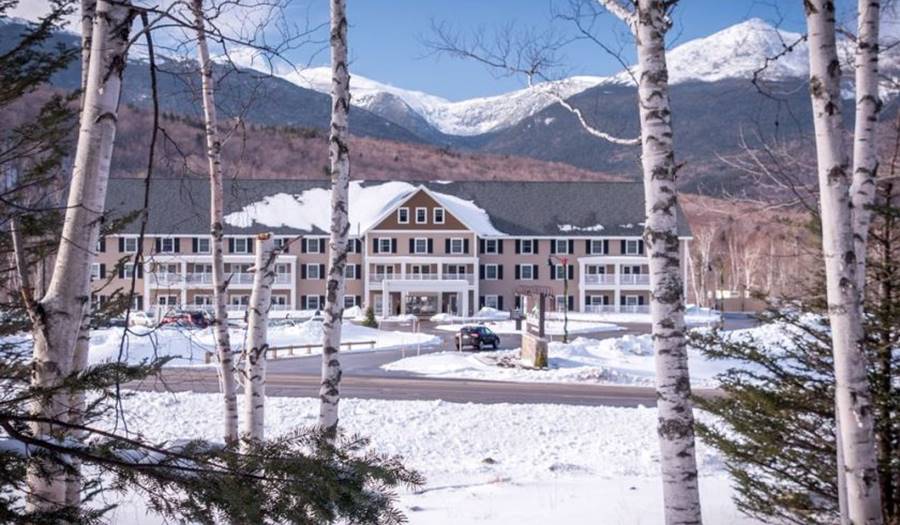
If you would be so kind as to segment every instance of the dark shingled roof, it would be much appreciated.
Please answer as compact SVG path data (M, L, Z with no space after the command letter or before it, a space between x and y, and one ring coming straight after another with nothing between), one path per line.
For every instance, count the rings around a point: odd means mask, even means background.
M442 183L409 181L414 185L422 185L435 192L449 194L471 201L488 212L495 228L511 236L636 236L641 234L644 217L643 183L637 182L526 182L504 181L452 182ZM207 179L197 178L161 179L151 180L148 234L202 234L209 231L209 185ZM328 180L290 180L228 179L224 183L225 214L240 210L244 206L278 193L296 194L312 188L328 188ZM115 179L110 179L107 200L107 210L114 218L141 209L143 204L144 181L139 179ZM248 228L238 228L226 224L226 235L270 231L276 234L326 234L321 230L303 231L286 227L253 226ZM677 210L679 235L690 236L690 230L681 208ZM123 233L137 233L140 227L137 220L124 227ZM379 181L363 182L367 186L383 183Z

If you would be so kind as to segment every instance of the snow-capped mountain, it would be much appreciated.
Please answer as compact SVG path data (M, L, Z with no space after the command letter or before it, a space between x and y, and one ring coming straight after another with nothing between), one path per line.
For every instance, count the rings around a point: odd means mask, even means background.
M386 117L398 115L400 102L419 115L440 132L451 135L476 135L510 126L550 105L556 101L558 96L566 98L607 80L603 77L577 76L554 82L544 83L496 96L476 98L455 102L419 91L407 90L354 74L350 77L353 104ZM330 69L319 67L291 73L282 77L300 86L323 92L330 92Z

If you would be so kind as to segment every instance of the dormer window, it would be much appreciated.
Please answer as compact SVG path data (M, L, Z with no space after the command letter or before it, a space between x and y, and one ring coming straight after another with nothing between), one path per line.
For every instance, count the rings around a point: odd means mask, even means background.
M405 207L402 207L397 209L397 222L400 224L409 224L409 208Z
M433 223L438 224L444 224L445 220L445 216L444 209L440 207L434 207L433 210Z
M415 216L415 222L418 224L423 224L427 223L427 208L422 207L418 207L415 211L416 215Z

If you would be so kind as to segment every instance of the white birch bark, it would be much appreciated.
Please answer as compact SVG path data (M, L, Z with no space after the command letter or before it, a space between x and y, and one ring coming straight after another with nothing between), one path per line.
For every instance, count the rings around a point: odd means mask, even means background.
M847 511L851 524L882 524L881 506L873 428L873 410L862 344L862 327L849 187L848 160L843 139L840 88L840 69L835 42L834 4L829 0L809 0L805 3L809 45L811 98L815 132L827 298L834 356L839 443L842 449L847 495Z
M686 347L683 288L676 214L677 199L676 176L665 48L665 35L670 26L666 11L668 3L658 0L637 0L636 11L630 11L616 0L598 0L611 12L623 20L633 32L637 47L639 76L638 81L639 115L641 130L642 162L647 216L644 237L648 249L651 285L650 309L655 359L658 421L665 520L667 525L702 523L695 450L694 424Z
M858 27L855 57L855 75L856 105L853 156L854 165L850 193L853 213L852 218L855 251L857 267L856 271L857 285L862 303L865 296L866 266L866 251L871 215L870 207L874 204L876 190L875 181L879 163L877 153L876 130L881 104L878 89L878 72L880 0L858 0Z
M224 263L224 225L223 178L221 160L221 141L219 133L214 94L213 63L210 58L206 36L203 9L203 0L193 0L191 5L194 16L202 84L202 92L210 185L210 217L214 311L214 329L219 365L220 382L224 399L223 428L224 443L235 444L238 440L238 410L234 364L228 329L226 300L227 284Z
M348 114L350 105L349 76L347 53L347 24L345 0L331 0L331 29L330 33L332 78L332 113L330 133L329 155L332 184L332 212L330 230L328 279L326 293L320 397L320 411L318 423L328 439L334 439L338 433L341 369L338 356L340 346L345 285L344 272L346 266L349 225L348 213L349 207L348 190L350 175L350 162L348 144Z
M248 315L248 338L244 353L245 376L244 381L244 416L242 428L242 440L246 443L264 440L266 371L267 335L268 312L270 308L272 287L275 277L274 267L276 256L273 238L268 234L261 234L256 238L254 276Z
M132 15L129 2L110 3L106 0L98 0L94 17L89 65L65 220L53 273L47 292L37 306L39 322L34 323L34 353L31 384L41 387L53 387L71 370L84 310L90 299L90 266L103 215L110 164L116 129L117 115ZM28 507L32 510L51 510L65 504L65 478L52 472L48 479L33 466L28 473L29 496ZM32 409L35 415L52 419L65 418L68 404L67 396L60 394L45 402L37 402ZM60 433L52 425L35 423L31 430L38 437L50 437Z

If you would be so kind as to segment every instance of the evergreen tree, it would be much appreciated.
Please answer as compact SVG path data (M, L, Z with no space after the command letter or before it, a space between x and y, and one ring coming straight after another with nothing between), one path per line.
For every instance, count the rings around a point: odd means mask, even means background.
M700 438L720 451L737 488L736 504L743 513L769 523L823 524L839 522L835 427L834 372L823 275L813 276L803 301L775 301L760 317L762 323L780 323L784 336L779 341L763 341L717 331L694 335L692 343L711 358L726 359L743 363L719 376L723 396L696 400L699 406L717 417L698 426ZM900 443L898 437L900 426L900 330L900 303L897 292L900 282L900 208L886 196L896 195L896 189L888 185L882 187L880 204L873 206L874 221L870 234L864 328L870 382L875 410L875 428L884 523L900 523Z
M372 306L368 306L365 311L365 316L363 322L362 320L362 325L366 327L373 328L378 328L378 324Z

